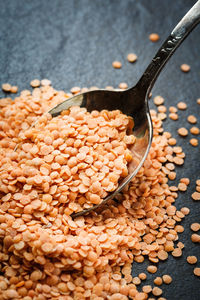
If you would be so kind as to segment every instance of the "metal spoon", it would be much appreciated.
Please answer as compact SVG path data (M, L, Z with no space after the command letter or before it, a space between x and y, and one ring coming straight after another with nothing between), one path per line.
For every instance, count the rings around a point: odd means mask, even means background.
M123 113L132 117L133 117L135 125L133 133L136 137L136 142L131 150L135 159L128 165L129 175L120 183L118 188L107 196L100 204L73 214L72 217L76 217L98 208L114 197L117 193L121 191L124 187L137 173L141 167L149 151L151 144L153 132L152 124L148 104L148 96L159 74L168 60L195 26L200 22L200 0L188 11L188 12L181 20L168 37L156 54L140 79L137 84L133 87L124 91L95 90L76 95L58 105L48 112L54 117L58 115L63 111L74 105L84 107L90 112L94 110L100 111L104 109L111 110L119 109Z

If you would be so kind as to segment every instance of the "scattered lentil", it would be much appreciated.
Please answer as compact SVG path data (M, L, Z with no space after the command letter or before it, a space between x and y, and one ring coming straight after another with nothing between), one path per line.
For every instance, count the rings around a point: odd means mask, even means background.
M178 109L183 110L185 110L187 108L187 104L184 102L179 102L177 105Z
M200 235L196 234L192 234L191 237L192 242L196 243L200 243Z
M151 33L149 36L150 41L155 42L157 42L160 38L158 34L156 33Z
M184 136L184 137L188 135L188 130L186 128L182 127L178 129L178 133L180 136Z
M174 120L178 120L178 114L176 113L170 113L169 116L170 119Z
M157 267L153 265L151 265L147 267L147 271L150 273L156 273L157 271Z
M197 122L197 118L193 115L189 115L187 118L187 121L192 124L195 124Z
M198 135L200 133L200 129L197 127L192 127L191 129L190 127L190 132L195 135Z
M113 61L112 65L114 69L115 68L116 69L120 69L122 67L122 63L118 61Z
M194 268L194 270L193 272L195 273L193 274L199 277L200 277L200 268L198 267Z
M161 277L156 277L154 280L154 284L159 285L159 286L162 285L163 281Z
M9 83L5 83L3 84L2 85L2 90L5 92L10 92L12 87Z
M36 79L35 79L31 81L30 84L33 88L39 87L41 83L40 84L40 80Z
M166 274L167 275L163 275L162 278L164 283L166 284L170 284L172 281L172 277L171 276Z
M181 71L185 72L189 72L190 70L190 66L187 64L182 64L180 67Z
M163 104L164 102L164 98L160 96L156 96L155 98L154 96L153 102L154 100L154 104L158 106Z
M18 91L18 87L16 86L11 86L10 92L13 93L17 93Z
M158 296L162 295L162 289L158 288L159 287L154 287L152 290L152 292L154 296Z
M200 200L200 192L194 192L191 196L193 200L198 201Z
M195 223L191 224L190 229L191 227L191 230L196 232L200 230L200 223Z
M195 264L197 261L197 257L195 256L188 256L187 258L187 262L190 264Z
M123 82L119 84L119 88L122 89L127 89L128 87L127 83Z
M127 60L131 63L133 63L138 59L137 55L133 53L129 53L127 56Z
M193 138L191 139L190 140L190 144L195 147L198 146L198 140L194 138Z

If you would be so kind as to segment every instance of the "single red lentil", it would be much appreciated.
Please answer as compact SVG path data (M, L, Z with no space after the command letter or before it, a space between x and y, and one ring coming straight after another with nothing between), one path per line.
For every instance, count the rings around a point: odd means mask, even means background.
M190 264L195 264L197 261L197 257L195 256L188 256L187 258L187 262Z
M181 71L185 72L189 72L190 70L190 66L187 64L182 64L180 67Z
M122 63L118 61L113 61L112 65L114 69L115 68L116 69L120 69L122 67Z
M129 53L127 56L127 60L131 63L133 63L138 59L137 55L133 53Z
M150 41L155 42L157 42L160 38L158 34L156 33L151 33L149 36Z

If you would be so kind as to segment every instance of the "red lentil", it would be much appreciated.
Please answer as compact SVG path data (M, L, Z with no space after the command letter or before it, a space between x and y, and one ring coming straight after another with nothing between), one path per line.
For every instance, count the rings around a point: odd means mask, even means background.
M200 230L200 223L195 223L191 224L190 229L191 227L191 230L196 232Z
M194 264L198 261L197 260L196 256L188 256L187 258L187 262L190 264Z
M186 128L182 127L178 129L178 133L180 136L184 136L184 137L188 135L188 130Z
M116 69L120 69L122 67L122 63L118 61L113 61L112 65L114 69L115 68Z
M9 83L5 83L3 84L2 85L2 90L5 92L10 92L12 87Z
M163 275L162 278L164 283L166 284L170 284L172 281L172 277L171 276L166 274L167 275Z
M187 118L187 121L192 124L195 124L197 122L197 118L193 115L189 115Z
M200 129L197 127L192 127L191 129L190 127L190 132L195 135L198 135L200 133Z
M137 55L133 53L129 53L127 56L127 60L131 63L133 63L138 59Z
M184 102L179 102L177 105L178 109L183 110L185 110L187 108L187 104Z
M158 34L156 33L151 33L149 36L150 41L155 42L157 42L160 38Z
M128 87L127 83L123 82L119 84L119 88L122 89L127 89Z
M193 272L195 273L193 274L199 277L200 277L200 268L198 266L196 269L195 267Z
M185 72L189 72L190 70L190 66L187 64L182 64L180 67L181 71Z

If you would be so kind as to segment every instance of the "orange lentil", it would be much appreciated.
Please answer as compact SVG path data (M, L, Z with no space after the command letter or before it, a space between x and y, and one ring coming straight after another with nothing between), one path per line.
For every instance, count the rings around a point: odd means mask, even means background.
M81 89L80 87L75 87L71 88L70 92L73 94L75 94L80 93Z
M156 273L157 271L157 267L153 265L151 265L147 267L147 271L150 273Z
M145 293L147 293L147 294L152 292L152 288L151 285L146 285L142 287L142 291Z
M33 88L39 87L41 83L40 84L40 80L36 79L35 79L31 81L30 84Z
M188 178L181 178L180 181L181 183L185 183L183 184L189 185L190 181L190 179Z
M122 63L118 61L113 61L112 65L114 69L115 68L116 69L120 69L122 67Z
M197 127L192 127L191 129L190 127L190 132L194 135L198 135L200 133L200 129Z
M179 102L177 105L178 109L183 110L185 110L187 108L187 104L184 102Z
M44 86L50 86L51 85L51 81L47 79L42 79L41 81L41 85Z
M198 146L198 140L194 138L193 138L191 139L190 140L190 144L195 147Z
M9 83L5 83L3 84L2 85L2 90L5 92L10 92L12 87Z
M170 106L169 108L169 112L174 113L176 113L178 111L176 107L174 106Z
M137 276L142 280L146 280L147 276L145 273L141 273Z
M133 53L129 53L127 56L127 60L131 63L133 63L138 59L137 55Z
M170 119L174 120L178 120L178 114L176 113L170 113L169 116Z
M199 277L200 277L200 268L198 266L196 269L195 267L193 271L194 275L195 275Z
M165 120L167 118L167 114L160 112L162 113L158 113L158 118L161 120Z
M184 183L180 182L178 185L178 189L181 191L186 191L187 189L187 185Z
M181 208L181 212L185 215L188 215L190 213L190 209L186 207L182 207L184 208Z
M159 287L155 287L152 289L152 293L154 296L158 296L162 295L162 289L158 288Z
M159 285L159 286L162 285L163 281L161 277L156 277L154 280L154 284Z
M192 194L191 196L193 200L198 201L200 200L200 192L196 192L192 193Z
M172 251L172 255L175 257L179 257L182 256L182 250L180 248L176 248Z
M178 133L180 136L184 136L184 137L188 135L188 130L186 128L182 127L178 129Z
M200 98L197 99L197 104L200 104Z
M108 90L114 90L114 87L112 86L106 86L105 89Z
M123 82L119 84L119 88L122 89L127 89L128 87L127 83Z
M160 96L156 96L155 98L154 96L153 102L154 100L154 104L158 106L163 104L164 102L164 98Z
M158 112L163 113L165 113L167 110L166 106L162 105L159 105L158 108Z
M164 283L166 284L170 284L172 281L172 277L171 276L166 274L167 275L163 275L162 278Z
M197 261L197 257L195 256L188 256L187 258L187 262L190 264L195 264Z
M182 64L180 67L181 71L185 72L189 72L190 70L190 66L187 64Z
M196 243L200 243L200 235L196 234L192 234L191 237L192 242Z
M161 260L166 260L168 257L168 253L166 251L162 250L161 250L159 251L158 252L158 258Z
M187 121L192 124L195 124L197 122L197 118L193 115L189 115L187 118Z
M191 224L190 229L191 227L191 230L196 232L200 230L200 223L195 223Z
M134 277L132 280L133 284L137 285L141 284L141 281L139 277Z
M170 146L172 146L176 145L177 142L175 138L170 138L168 141Z
M185 247L183 243L182 242L178 242L177 245L178 248L183 249Z
M13 93L17 93L18 91L18 87L16 86L11 86L10 92Z
M183 159L176 156L175 158L174 156L173 162L178 165L182 165L184 162L184 160Z
M160 38L158 34L156 33L151 33L149 36L150 41L155 42L157 42Z

